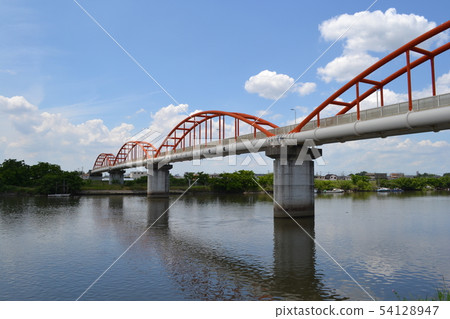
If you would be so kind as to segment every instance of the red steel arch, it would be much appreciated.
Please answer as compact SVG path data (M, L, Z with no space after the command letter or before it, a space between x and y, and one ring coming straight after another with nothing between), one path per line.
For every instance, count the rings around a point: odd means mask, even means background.
M247 114L235 112L230 112L211 110L213 111L204 111L193 114L182 121L171 131L158 149L156 156L158 156L164 148L167 150L173 150L187 147L202 143L206 144L214 139L221 140L225 139L225 117L231 117L234 121L235 132L234 137L237 138L240 132L240 123L243 122L253 127L253 133L255 137L258 130L268 136L275 136L268 130L279 127L270 122L255 116ZM218 120L214 124L214 119Z
M450 20L425 33L396 50L374 64L361 73L333 94L321 104L300 123L290 133L300 132L303 127L315 117L317 117L317 126L320 126L320 112L330 105L338 105L343 107L336 115L344 114L351 109L356 106L357 110L357 119L360 120L360 102L375 92L380 91L381 106L384 106L383 95L383 87L406 72L407 76L409 110L412 110L411 70L417 66L430 60L431 71L432 95L436 96L434 57L450 49L450 41L433 51L429 51L418 47L418 45L438 34L444 32L450 28ZM370 79L367 77L402 54L406 55L405 66L384 79L380 80ZM338 98L355 86L356 98L350 102L339 101ZM360 83L372 85L373 86L361 94L360 90ZM421 54L422 56L411 62L410 53L411 51Z
M120 164L129 161L141 160L150 158L154 156L157 150L151 143L143 141L128 141L121 147L115 158L113 165Z
M112 166L114 165L115 157L113 154L109 153L101 153L97 158L94 164L94 165L93 169Z

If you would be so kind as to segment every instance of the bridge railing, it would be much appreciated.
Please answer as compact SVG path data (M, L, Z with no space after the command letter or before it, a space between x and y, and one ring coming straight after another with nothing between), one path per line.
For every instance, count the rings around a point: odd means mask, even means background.
M403 114L409 112L409 101L363 110L360 111L360 121L369 120ZM232 143L255 139L261 139L267 136L261 132L257 132L256 135L252 133L224 139L209 141L208 144L197 145L194 147L185 147L184 149L170 150L165 152L161 152L159 156L188 152L210 148L213 146L222 145L226 146ZM413 112L446 106L450 106L450 93L440 95L414 100L413 101ZM355 112L320 119L320 128L352 123L357 122L357 113ZM276 135L284 134L288 134L292 129L296 127L296 124L268 130ZM302 130L303 131L312 130L318 127L316 119L308 123Z
M399 103L360 111L360 120L362 121L386 117L405 113L409 112L409 102ZM412 101L413 111L421 111L433 108L441 107L450 105L450 93L440 95L414 100ZM354 112L344 114L326 118L322 118L320 121L320 128L352 123L357 121L357 113ZM291 126L281 127L270 131L276 135L281 134L286 134L297 125L289 125ZM302 131L312 130L318 127L317 120L311 121L303 127Z

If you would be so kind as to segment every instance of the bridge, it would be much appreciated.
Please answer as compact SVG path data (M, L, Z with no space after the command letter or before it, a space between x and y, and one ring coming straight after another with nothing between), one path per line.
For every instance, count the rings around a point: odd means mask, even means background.
M169 192L169 170L173 167L169 163L263 151L274 161L274 217L287 217L285 211L294 217L314 216L314 159L321 156L321 152L313 146L332 143L426 132L450 129L450 93L436 95L435 58L450 49L450 41L431 51L423 48L424 42L450 28L450 20L404 45L362 72L334 93L316 108L298 124L280 127L259 117L242 113L213 110L199 112L189 116L174 127L160 145L156 146L146 141L129 141L122 146L116 155L109 153L102 153L98 156L90 173L93 178L100 176L104 172L109 172L111 181L123 182L124 169L143 166L148 169L148 184L147 193L151 196L167 196ZM431 96L419 99L413 99L412 79L413 74L412 70L426 62L430 64L430 72ZM384 88L399 77L405 78L407 93L407 100L393 105L384 105ZM379 79L379 71L398 63L400 56L405 57L403 66L383 79ZM374 94L379 96L379 107L362 110L363 101ZM321 118L321 112L337 107L341 108L335 116ZM344 98L354 94L354 99L346 102Z

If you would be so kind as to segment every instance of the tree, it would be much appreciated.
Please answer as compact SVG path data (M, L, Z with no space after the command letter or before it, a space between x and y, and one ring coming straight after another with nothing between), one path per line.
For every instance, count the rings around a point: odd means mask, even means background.
M35 186L37 182L41 179L47 175L61 175L62 171L59 165L52 164L45 162L40 162L36 165L34 165L30 167L30 174L32 182Z
M190 185L195 181L196 177L195 179L195 173L193 172L187 172L184 174L184 178L187 182L188 186L192 186Z
M365 175L359 175L365 173L363 172L360 173L351 175L351 180L358 190L363 191L369 191L373 189L373 188L370 182L370 178L364 174Z
M15 159L8 159L3 162L0 166L0 178L5 185L20 186L29 186L30 178L30 167L23 162L25 161L19 161Z
M353 183L349 180L338 180L336 184L337 184L338 188L343 189L345 191L349 191L353 189L354 187Z
M170 184L172 186L187 186L188 184L186 179L184 178L177 178L175 177L171 174L169 174Z
M265 189L272 189L273 187L273 173L271 173L261 176L258 177L258 183Z
M403 190L415 190L420 189L423 187L423 183L419 180L421 179L412 178L401 177L391 181L393 186L396 188L399 188Z
M196 185L207 185L209 180L209 175L203 172L193 173L195 172L187 172L184 174L184 178L189 186L196 181Z
M83 182L78 172L62 172L59 174L48 174L42 177L37 183L37 189L38 193L43 194L68 193L74 194L80 191L82 186Z
M327 180L315 180L314 183L314 188L321 192L335 188L335 184L333 181Z
M210 183L214 191L223 192L235 193L256 190L258 186L257 185L254 179L255 177L253 171L242 170L232 173L224 173L220 174L218 178L211 179Z

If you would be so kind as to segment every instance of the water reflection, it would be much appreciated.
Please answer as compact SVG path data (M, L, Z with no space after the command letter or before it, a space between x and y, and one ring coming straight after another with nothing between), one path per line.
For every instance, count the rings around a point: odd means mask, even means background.
M110 211L123 211L124 205L124 196L111 196L109 197L108 198L108 207Z
M138 238L137 242L85 296L83 300L310 300L368 299L366 295L320 249L308 235L290 219L273 219L273 203L268 198L258 195L237 196L191 195L182 198L170 207L176 198L149 198L141 196L106 196L73 198L19 197L0 197L0 287L0 300L72 300L77 297ZM334 256L338 256L340 263L378 299L395 299L392 288L407 298L413 290L418 297L431 296L444 278L450 278L448 267L450 257L441 250L448 244L450 219L448 208L450 201L449 193L435 193L431 195L423 194L337 194L330 197L317 196L315 219L296 219L301 226Z
M313 216L308 218L286 219L274 218L274 269L272 289L288 299L297 300L329 300L344 299L327 290L320 280L320 275L316 273L315 264L315 244L313 239L315 236L315 221Z
M169 228L169 197L156 197L154 198L148 198L147 215L147 227L158 228Z
M315 276L315 255L314 242L308 235L314 238L314 218L295 219L295 223L292 219L284 219L276 218L274 222L274 289L289 294L300 294L302 299L309 300L312 292L313 298L317 298L318 285L318 281Z
M268 216L263 223L273 223L273 242L267 241L273 252L272 259L267 262L258 256L244 255L244 249L250 243L242 242L233 248L233 241L227 238L226 220L221 225L216 218L213 224L209 224L206 216L210 216L211 212L202 212L206 215L198 215L200 206L204 206L206 211L209 205L220 205L223 211L226 207L229 214L223 216L230 223L234 222L233 212L240 215L239 223L246 219L245 207L253 207L257 199L251 196L236 197L208 196L182 198L180 205L191 209L195 208L195 214L187 209L182 217L175 212L174 220L169 223L169 198L156 198L148 199L147 227L153 225L144 241L142 254L151 247L156 250L163 266L182 291L187 294L186 298L190 300L327 300L343 299L336 295L329 289L325 288L315 270L314 218L296 219L297 224L291 219L273 219L272 205L266 205L264 214ZM207 223L211 233L201 227L197 232L195 224ZM180 217L190 219L191 225L183 222L181 229L178 223ZM257 250L257 243L251 243L253 249ZM259 217L252 220L256 224ZM270 238L270 234L265 233L266 238ZM160 228L169 230L161 232ZM190 237L192 231L196 235ZM233 226L235 230L239 226Z

